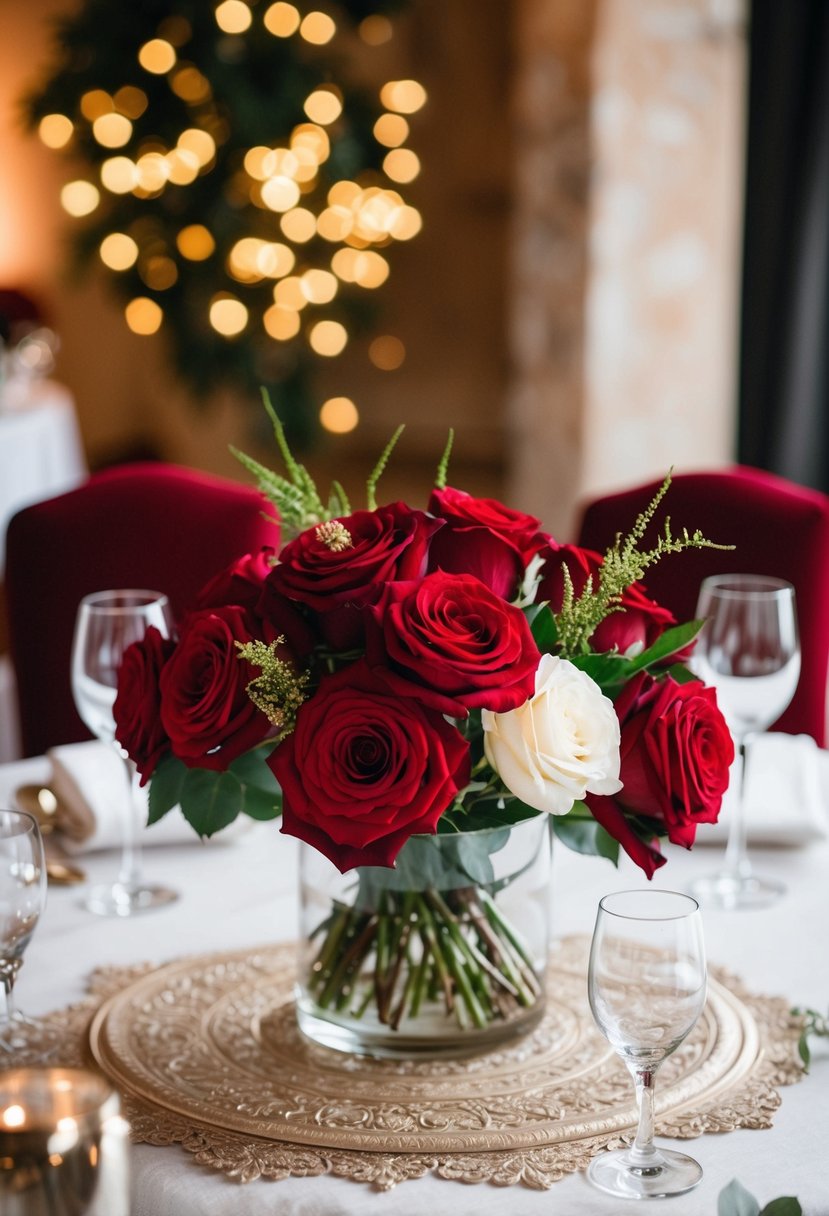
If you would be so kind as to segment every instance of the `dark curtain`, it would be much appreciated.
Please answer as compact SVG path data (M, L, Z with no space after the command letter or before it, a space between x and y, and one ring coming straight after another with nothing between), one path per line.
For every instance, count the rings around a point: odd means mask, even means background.
M829 143L829 0L753 0L750 11L749 91L740 370L739 460L775 472L796 482L829 492Z

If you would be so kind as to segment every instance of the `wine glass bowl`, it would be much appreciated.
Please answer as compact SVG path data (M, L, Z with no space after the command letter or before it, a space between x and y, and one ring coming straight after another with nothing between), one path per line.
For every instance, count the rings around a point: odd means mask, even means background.
M735 740L739 758L738 788L729 808L729 834L724 866L718 873L695 880L692 892L710 905L726 908L763 906L783 894L784 886L775 880L754 875L746 850L744 792L746 767L751 736L768 729L787 708L797 689L801 660L794 590L790 583L768 576L737 574L710 577L702 582L696 616L706 619L694 652L693 667L699 677L716 688L718 703Z
M119 671L125 651L134 643L141 641L150 627L156 628L164 638L171 636L173 625L169 603L165 595L156 591L136 589L118 589L98 592L85 596L79 605L72 648L71 679L73 696L79 715L92 734L113 746L123 761L126 784L123 845L120 870L116 883L92 888L84 901L88 910L103 915L127 916L169 903L178 896L169 888L143 883L141 871L140 833L144 824L138 822L138 808L135 793L135 767L115 738L114 704L116 699Z
M654 1106L654 1075L664 1060L675 1051L692 1030L704 1006L707 982L703 933L697 902L689 896L674 892L650 889L618 892L604 897L600 902L591 947L588 977L588 997L595 1022L634 1077L639 1105L639 1125L632 1147L597 1155L591 1163L587 1178L600 1189L621 1198L657 1198L682 1193L695 1187L702 1177L701 1167L691 1156L653 1145Z
M0 810L0 997L3 1003L0 1007L0 1049L13 1052L18 1046L18 1030L30 1020L15 1010L13 1000L14 983L22 963L23 956L45 905L46 895L46 870L42 839L35 818L23 811Z

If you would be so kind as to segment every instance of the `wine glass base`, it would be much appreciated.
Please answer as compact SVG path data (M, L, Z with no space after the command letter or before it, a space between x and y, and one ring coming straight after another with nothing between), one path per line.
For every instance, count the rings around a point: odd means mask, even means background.
M124 884L117 883L109 885L92 887L83 901L83 906L92 913L104 916L127 917L168 905L178 899L178 893L171 889L155 885L128 886Z
M593 1186L616 1197L626 1199L663 1198L685 1193L698 1185L704 1175L701 1167L691 1156L668 1149L658 1148L650 1164L643 1166L640 1159L634 1159L629 1149L601 1153L592 1159L587 1172L588 1179Z
M779 881L750 873L743 875L726 871L696 879L690 886L691 894L706 907L725 910L761 908L772 904L787 892L785 885Z

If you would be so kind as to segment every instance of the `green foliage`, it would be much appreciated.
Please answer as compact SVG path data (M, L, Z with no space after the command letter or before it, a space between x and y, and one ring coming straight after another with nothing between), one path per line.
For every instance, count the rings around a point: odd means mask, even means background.
M795 1197L781 1197L773 1200L761 1209L758 1200L744 1188L738 1180L734 1180L720 1192L718 1199L717 1216L802 1216L802 1207Z
M334 85L342 100L342 114L324 129L330 146L313 179L302 184L301 206L317 216L326 208L329 188L341 180L398 191L382 170L387 149L374 138L374 123L384 111L375 80L358 83L354 57L345 59L357 25L369 14L394 12L406 0L340 0L329 8L338 28L329 44L312 46L298 32L281 38L269 33L263 18L268 4L252 5L253 19L248 29L233 35L221 32L214 15L217 5L186 0L141 0L135 3L83 0L55 22L54 56L48 71L22 104L32 128L46 115L63 114L74 123L74 134L61 154L71 157L73 173L100 185L103 164L118 155L136 163L147 151L166 156L186 129L209 132L216 152L191 181L183 178L114 193L105 188L93 213L73 222L73 263L77 272L97 264L123 302L146 296L163 309L163 330L174 366L200 400L224 383L253 398L262 382L278 389L281 412L296 437L315 428L318 403L313 400L312 377L322 361L308 343L309 327L322 318L343 322L352 335L371 329L378 309L374 293L343 280L333 301L304 308L298 334L280 341L268 335L262 317L274 303L274 278L254 273L233 276L228 269L229 254L240 239L251 238L287 246L296 258L294 274L312 268L329 269L332 245L317 234L295 245L280 227L280 215L265 206L245 168L245 154L255 148L288 148L295 128L308 123L303 103L319 86ZM116 148L101 145L93 133L92 112L81 101L97 90L114 96L126 86L143 91L147 104L129 113L132 124L126 143ZM209 307L215 296L223 292L240 299L250 313L248 323L239 335L222 337L209 325ZM129 235L141 250L136 263L116 272L104 267L98 255L102 239L115 232ZM138 50L157 37L175 46L176 62L168 72L150 72L139 65ZM204 225L215 244L197 261L183 255L176 238L191 225ZM190 72L189 90L180 72Z
M568 568L563 566L564 590L562 606L555 619L562 653L569 658L589 652L589 638L609 613L618 609L624 591L632 584L641 580L648 569L665 555L691 549L730 549L734 546L717 544L705 538L699 530L689 533L685 528L678 539L672 535L669 517L665 519L662 532L652 549L640 549L639 545L671 483L670 473L647 508L639 515L627 536L618 534L614 543L607 551L598 574L598 585L589 577L580 595L576 597Z
M376 488L380 478L387 464L392 452L404 430L402 423L396 430L387 444L367 480L366 487L367 510L375 510L377 506L376 495Z
M154 824L176 806L180 806L185 818L200 836L209 837L231 823L241 812L258 821L276 818L281 813L281 792L264 758L269 748L258 748L240 757L223 773L210 770L190 769L174 756L167 756L155 770L150 786L148 825Z
M803 1029L798 1042L798 1052L804 1066L804 1071L808 1073L811 1062L811 1051L809 1043L809 1036L829 1037L829 1016L809 1008L796 1007L791 1010L792 1015L803 1019Z
M438 466L435 479L435 488L440 490L446 488L449 462L454 441L454 429L450 427L446 445Z
M567 815L552 816L552 827L557 838L574 852L594 856L603 856L617 866L620 850L619 843L591 816L585 805L577 802Z

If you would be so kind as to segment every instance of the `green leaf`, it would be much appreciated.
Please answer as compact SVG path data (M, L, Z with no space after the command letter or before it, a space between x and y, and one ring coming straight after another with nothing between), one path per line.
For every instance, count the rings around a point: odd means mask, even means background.
M180 800L183 815L200 836L210 837L234 821L242 808L242 786L238 779L229 771L221 773L198 769L190 769L185 779Z
M804 1030L798 1041L798 1053L803 1063L805 1072L808 1073L810 1068L811 1056L808 1040L808 1031Z
M653 645L630 661L630 674L643 670L663 661L667 658L683 649L698 635L705 622L701 620L693 620L668 629L659 637Z
M632 660L622 655L608 653L593 653L573 656L570 660L574 666L588 674L601 689L609 696L627 681L633 673Z
M275 793L279 793L279 787L277 781L267 763L267 757L271 754L272 748L255 748L239 757L230 764L228 769L242 784L255 786L261 789Z
M553 816L552 821L555 834L570 850L581 854L605 857L617 866L620 849L619 844L595 819L569 815Z
M531 619L531 632L538 648L543 653L551 653L555 648L558 641L558 634L554 615L548 605L543 605Z
M802 1216L802 1208L800 1203L796 1197L780 1197L773 1200L762 1209L760 1216Z
M242 785L242 812L253 819L261 821L271 820L279 817L282 812L282 798L281 791L264 790L252 785Z
M720 1192L718 1199L717 1216L760 1216L760 1210L758 1201L735 1179Z
M494 793L491 797L474 801L469 810L465 808L460 816L450 812L444 813L439 822L439 832L454 831L469 831L472 826L476 830L511 826L537 816L539 811L528 806L516 798L504 799L502 795ZM470 813L474 818L470 824ZM504 806L498 805L503 800Z
M170 754L156 768L151 779L149 791L149 803L148 826L157 822L180 802L182 785L189 771L182 761Z

